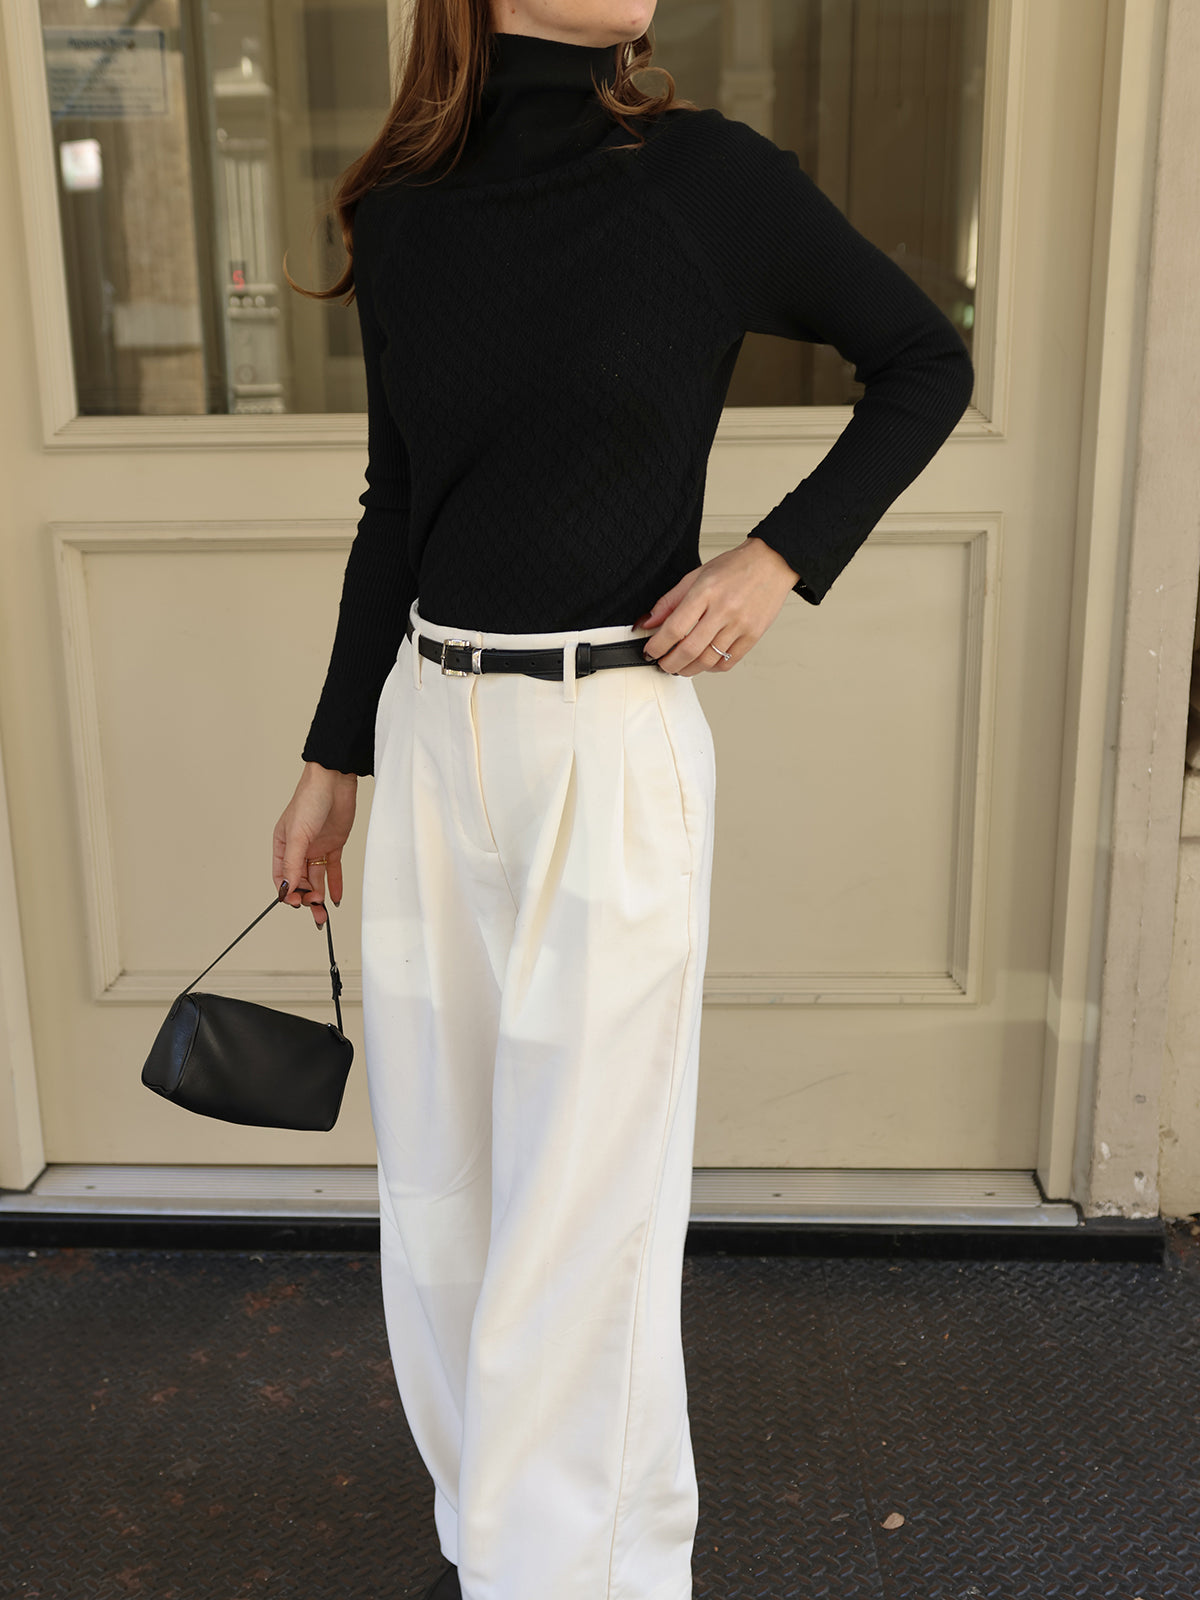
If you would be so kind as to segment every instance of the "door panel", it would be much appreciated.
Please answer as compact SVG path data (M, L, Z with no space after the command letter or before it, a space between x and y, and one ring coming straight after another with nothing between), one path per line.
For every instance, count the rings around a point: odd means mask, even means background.
M830 3L818 6L817 49L800 61L811 119L782 101L796 144L809 127L811 168L861 229L893 253L965 329L977 366L976 401L951 442L886 515L819 609L794 601L738 673L697 681L719 749L717 839L697 1162L701 1166L1033 1167L1037 1164L1075 517L1106 7L989 7L985 78L979 81L965 34L941 59L957 59L961 94L956 159L929 163L921 208L897 206L924 143L946 137L946 98L937 89L939 18L979 26L975 7ZM837 398L837 353L824 347L807 372L787 355L761 348L738 391L747 409L727 411L708 478L706 555L734 542L823 456L840 423L820 411L764 411L762 398L828 404ZM754 83L779 7L724 8L725 38L734 40L746 117L770 133L780 125L781 100ZM914 260L900 248L910 222Z
M659 57L687 97L721 106L794 148L856 223L906 266L971 339L978 377L975 405L938 457L892 508L819 608L791 596L775 627L737 672L697 680L718 749L718 824L696 1162L701 1166L1034 1166L1045 1021L1105 7L1082 0L1054 4L816 3L661 4L655 18ZM363 421L337 412L358 402L357 356L336 317L290 295L279 390L256 396L229 363L227 252L216 202L194 205L192 307L187 361L156 345L166 312L129 312L118 367L152 355L105 402L131 415L82 416L35 441L29 400L71 349L93 397L105 350L88 342L84 234L67 216L67 283L52 321L24 328L44 284L0 306L23 365L0 418L17 485L7 531L3 724L22 760L7 763L47 1156L50 1161L368 1163L375 1157L361 1069L332 1135L273 1134L191 1119L142 1090L136 1073L169 1001L270 899L269 833L299 774L299 750L326 664L363 467ZM706 480L704 555L733 544L828 451L857 393L836 350L748 337ZM34 260L54 262L60 244L45 194L73 204L50 160L39 38L5 12L20 170L3 168ZM277 911L212 973L213 986L322 1017L331 1013L324 949L309 920ZM259 65L282 105L305 104L303 144L326 181L372 129L335 120L336 85L309 93L305 53L339 7L308 5L304 41L262 0ZM362 845L373 784L364 778L336 935L348 1032L361 1049L357 932ZM294 276L322 282L331 259L308 251L305 193L283 147L274 211ZM185 380L203 416L136 415ZM911 234L892 203L898 185L929 187ZM194 40L203 12L181 4L169 37ZM986 77L962 68L977 56L984 17ZM886 113L900 132L863 140Z
M984 898L973 841L984 822L974 801L988 792L991 725L980 720L982 653L992 620L986 586L989 547L998 545L998 529L933 528L922 518L907 536L893 525L839 579L838 606L790 606L736 673L699 680L707 715L721 731L723 839L721 875L715 887L707 981L709 997L733 1003L744 992L775 1003L850 1003L976 999L978 965L971 947L970 909ZM885 656L862 646L869 639L884 639ZM991 705L991 655L985 704Z

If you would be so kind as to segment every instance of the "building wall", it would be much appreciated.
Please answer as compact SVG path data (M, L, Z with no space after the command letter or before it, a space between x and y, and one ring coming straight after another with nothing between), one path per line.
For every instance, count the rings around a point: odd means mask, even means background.
M1200 613L1198 609L1190 698L1185 779L1175 911L1167 1034L1164 1058L1160 1158L1160 1205L1164 1216L1180 1216L1200 1212Z

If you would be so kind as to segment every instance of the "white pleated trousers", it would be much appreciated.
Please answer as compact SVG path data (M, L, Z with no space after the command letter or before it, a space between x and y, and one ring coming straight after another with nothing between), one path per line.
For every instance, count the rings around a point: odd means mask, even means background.
M641 664L553 682L515 673L449 677L405 639L382 690L375 729L375 785L365 847L362 938L365 1061L378 1151L383 1301L390 1349L405 1416L434 1483L434 1515L443 1555L457 1564L464 1600L689 1600L697 1502L679 1318L682 1260L690 1200L703 970L707 943L715 778L712 738L692 681ZM575 643L648 636L628 626L544 634L483 633L424 621L413 603L413 626L437 639L468 638L476 646L562 647L572 668Z

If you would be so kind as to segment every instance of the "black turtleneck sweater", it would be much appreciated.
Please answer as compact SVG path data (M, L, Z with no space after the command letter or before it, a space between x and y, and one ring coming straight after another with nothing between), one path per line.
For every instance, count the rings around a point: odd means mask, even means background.
M354 220L354 271L367 381L368 455L362 517L347 561L331 661L301 758L344 772L371 773L377 700L402 640L412 599L429 620L476 630L547 631L632 623L695 566L708 456L744 333L757 331L836 346L865 388L845 429L817 467L752 529L798 573L797 593L816 605L895 498L929 462L969 404L974 368L954 326L898 265L853 228L786 149L716 109L669 111L647 125L640 149L603 108L590 81L614 81L614 50L504 32L493 36L491 65L459 164L376 188L360 200Z

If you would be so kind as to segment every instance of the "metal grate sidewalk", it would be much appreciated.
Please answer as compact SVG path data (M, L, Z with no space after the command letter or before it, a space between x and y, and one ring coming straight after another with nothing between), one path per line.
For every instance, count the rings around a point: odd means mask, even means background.
M701 1518L694 1563L697 1600L1196 1600L1200 1586L1200 1252L1185 1227L1172 1229L1166 1263L688 1257L682 1289L692 1425L701 1488ZM376 1256L350 1253L15 1249L0 1251L0 1349L7 1438L0 1468L0 1594L9 1600L395 1600L418 1595L438 1568L427 1482L395 1395L382 1319Z

